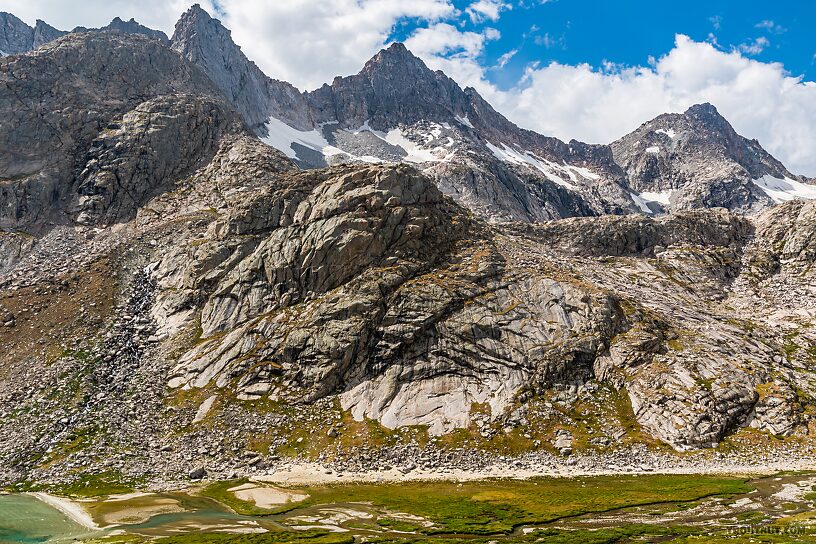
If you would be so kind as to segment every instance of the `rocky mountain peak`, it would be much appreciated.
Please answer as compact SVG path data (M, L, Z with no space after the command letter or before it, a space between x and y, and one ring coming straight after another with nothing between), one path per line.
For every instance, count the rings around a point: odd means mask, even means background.
M33 39L33 29L24 22L12 14L5 12L0 12L0 56L5 55L17 54L30 50Z
M66 34L66 32L55 28L48 24L43 20L37 19L33 31L32 49L36 49L42 45L60 37Z
M182 15L176 24L174 33L171 39L171 47L203 70L231 102L256 134L267 135L267 122L272 117L283 120L296 128L311 128L302 93L291 84L270 78L264 74L256 64L248 59L241 49L232 39L230 30L223 26L220 21L212 17L196 3Z
M724 120L724 119L719 113L716 107L712 103L704 102L706 103L695 104L691 106L686 110L685 115L689 116L706 117L717 117Z
M192 29L206 25L215 25L229 36L230 31L221 25L219 21L213 18L198 4L194 4L180 16L179 20L176 22L174 34L171 39L175 42L180 37L180 33L188 32Z
M395 42L388 47L381 50L368 61L366 63L361 73L388 75L393 72L409 72L422 75L426 77L433 72L427 67L423 61L410 52L404 44L400 42Z
M626 170L631 186L640 193L644 193L646 203L658 203L665 209L708 207L722 207L747 211L770 205L778 196L770 195L761 186L765 179L787 180L793 195L798 189L799 178L793 175L755 140L750 140L740 135L711 103L691 105L684 113L667 113L647 122L630 134L611 144L616 161Z
M359 73L344 77L336 77L330 85L326 85L308 95L308 100L315 113L317 122L339 122L343 128L357 128L368 122L373 129L384 130L403 124L410 124L421 121L448 122L458 115L464 115L469 109L469 99L457 84L441 72L435 72L428 68L423 61L414 55L401 43L394 43L371 58Z

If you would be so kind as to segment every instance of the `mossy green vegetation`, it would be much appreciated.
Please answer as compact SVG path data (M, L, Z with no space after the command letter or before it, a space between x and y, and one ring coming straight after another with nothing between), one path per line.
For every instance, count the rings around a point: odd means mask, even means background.
M111 472L96 474L82 474L70 483L57 486L50 488L49 490L60 495L72 497L96 497L128 493L132 492L143 483L125 478L119 474Z
M347 533L333 533L323 530L311 530L307 531L278 531L256 534L191 533L175 536L161 538L151 541L157 544L290 544L296 544L300 543L309 544L351 544L355 541L353 536Z
M717 476L655 475L648 476L626 475L568 479L544 478L523 481L495 480L468 483L432 482L368 485L362 484L303 488L310 498L286 510L316 505L353 502L366 503L392 511L404 512L430 520L434 526L421 529L426 534L470 534L474 535L507 534L520 525L545 523L565 517L648 504L692 501L714 495L728 495L747 492L752 489L743 479Z

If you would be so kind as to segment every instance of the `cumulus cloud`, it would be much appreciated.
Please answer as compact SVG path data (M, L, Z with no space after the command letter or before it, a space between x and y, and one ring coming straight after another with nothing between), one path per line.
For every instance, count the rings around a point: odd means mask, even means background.
M312 89L340 74L356 73L365 61L383 47L398 22L407 18L432 23L454 15L456 11L450 0L334 0L330 1L292 0L269 2L265 0L221 0L220 4L225 14L224 23L232 30L234 39L269 76L289 81L302 89Z
M3 0L1 9L12 13L32 26L37 19L42 19L58 29L70 30L78 26L91 27L98 27L106 25L116 16L126 20L132 18L149 27L161 30L170 35L178 18L196 0L140 0L136 3L132 0L87 0L79 2L67 2L63 0ZM214 7L210 1L200 1L202 7L211 11Z
M781 64L759 62L736 51L723 51L706 42L698 42L679 34L672 50L649 66L611 69L596 69L586 64L574 66L553 63L542 67L530 66L517 87L507 90L499 90L485 79L484 69L480 73L467 58L460 69L451 71L462 85L472 85L501 112L520 125L567 140L573 138L590 142L607 143L635 129L643 122L665 112L681 112L695 103L710 102L746 137L757 138L764 147L796 173L816 176L816 83L790 76ZM430 57L429 64L444 64Z
M737 48L739 51L748 55L757 55L761 53L770 45L770 41L766 37L761 36L752 41L745 42L737 46Z
M467 7L465 11L469 16L472 22L479 23L487 20L498 21L501 11L511 9L512 5L499 0L477 0Z

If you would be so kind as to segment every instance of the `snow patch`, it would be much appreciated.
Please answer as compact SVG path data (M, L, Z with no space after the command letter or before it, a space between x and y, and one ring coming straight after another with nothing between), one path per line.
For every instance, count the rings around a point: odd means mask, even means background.
M368 163L380 163L384 162L381 158L370 155L357 156L332 145L326 140L322 132L322 126L310 131L303 131L293 128L277 118L271 117L267 123L268 136L261 138L263 142L281 151L292 159L301 160L293 144L297 144L321 153L326 158L338 155L343 155L349 160L356 160ZM454 153L442 146L431 149L426 149L406 137L405 133L400 129L393 129L386 133L372 129L367 120L360 128L347 131L353 134L358 134L362 132L369 132L389 144L403 149L407 154L401 161L413 163L435 162L448 161ZM429 133L420 135L427 144L441 137L443 125L434 125ZM449 138L448 147L452 146L453 140Z
M585 170L597 179L597 176L585 169L569 166L561 166L536 156L529 151L520 152L502 143L500 148L486 141L486 145L491 151L495 157L504 162L521 165L526 165L536 169L543 173L549 180L563 187L574 190L579 187L567 181L562 177L555 173L559 171L567 175L571 181L577 181L576 171L580 173L581 170Z
M661 151L660 150L659 146L654 146L646 148L646 153L657 154Z
M654 192L641 192L639 196L642 199L647 202L657 202L664 206L669 205L671 195L673 191L671 190L664 190L666 191Z
M636 193L630 192L630 196L635 204L639 207L642 212L648 214L652 215L653 211L648 207L647 201L642 198L641 196Z
M266 125L268 135L262 138L263 142L279 150L292 159L299 159L296 150L292 147L295 143L322 153L326 157L342 154L350 155L336 147L332 146L327 142L320 129L314 129L310 131L301 131L290 126L277 118L271 117Z
M440 162L448 161L453 156L453 152L449 152L444 147L450 147L454 142L452 138L448 137L449 142L443 146L438 146L431 149L424 148L407 137L405 132L399 128L392 129L387 133L372 129L367 121L358 129L351 132L355 134L365 131L369 132L389 144L400 148L408 154L401 161L413 163ZM437 139L441 138L444 125L433 124L429 133L420 135L427 144ZM356 158L368 162L383 162L375 157L365 156Z
M585 178L595 180L599 180L600 176L586 168L572 165L566 165L563 167L567 169L571 172L575 172L579 175Z
M760 178L752 180L754 184L761 188L774 202L779 203L794 200L809 200L816 199L816 186L802 183L786 177L782 178L776 178L770 175L766 175Z
M474 129L475 128L469 120L468 116L467 115L463 117L456 116L455 118L459 123L464 125L472 129Z
M374 132L374 134L379 136L390 144L402 148L407 154L403 161L412 163L435 162L439 162L444 159L440 159L434 152L434 150L425 149L406 137L404 132L398 128L390 130L387 134L381 135ZM425 140L431 142L433 138Z
M664 134L670 138L670 139L674 139L676 135L676 132L672 129L659 129L654 132Z

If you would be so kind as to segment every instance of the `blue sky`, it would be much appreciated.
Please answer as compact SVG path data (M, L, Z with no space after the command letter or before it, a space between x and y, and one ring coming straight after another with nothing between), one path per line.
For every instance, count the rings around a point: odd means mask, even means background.
M269 76L291 82L302 90L312 90L339 75L355 74L377 51L395 40L402 41L431 68L442 70L462 86L474 86L495 108L517 124L548 135L594 143L609 143L663 112L681 112L695 103L712 102L742 135L756 139L795 173L816 177L816 20L816 0L673 1L597 0L139 0L82 0L2 0L2 8L33 24L38 17L61 29L106 25L113 17L132 18L170 34L180 14L196 1L230 28L234 40Z
M514 86L530 63L589 64L600 69L607 63L630 66L647 65L651 59L665 54L673 48L676 34L684 34L697 41L710 41L726 52L736 49L761 62L781 62L790 74L814 81L816 73L816 2L809 0L782 0L771 2L766 0L714 1L689 0L670 2L631 0L551 0L543 3L538 0L504 2L511 7L502 9L497 20L484 19L476 23L467 16L457 18L462 30L479 31L485 27L494 27L502 36L485 44L483 63L493 68L486 72L489 80L504 89ZM392 39L405 39L423 22L415 19L399 24L392 35ZM457 0L452 3L466 15L470 0ZM498 68L499 58L511 51L516 52L503 68Z

